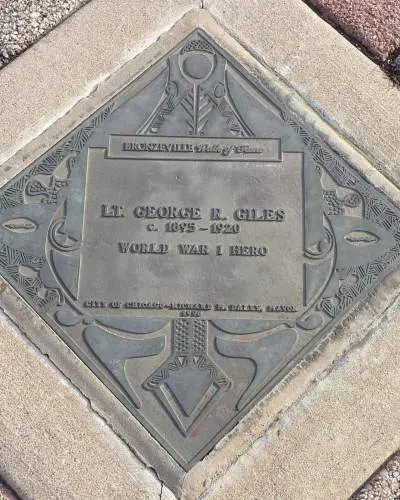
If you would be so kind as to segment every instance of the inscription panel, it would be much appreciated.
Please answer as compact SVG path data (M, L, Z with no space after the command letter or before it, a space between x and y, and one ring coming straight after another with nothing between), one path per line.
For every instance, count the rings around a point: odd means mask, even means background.
M337 154L264 85L256 81L201 29L194 32L77 128L0 189L0 274L70 347L185 470L202 458L252 407L302 360L400 261L400 210L348 165L344 155Z
M302 153L284 153L280 163L250 163L236 162L136 159L132 160L109 158L103 149L89 149L79 297L83 307L101 309L113 314L130 314L135 310L145 316L233 318L253 319L289 316L303 308L303 204ZM231 140L230 148L235 148L235 141ZM197 140L187 144L194 147Z

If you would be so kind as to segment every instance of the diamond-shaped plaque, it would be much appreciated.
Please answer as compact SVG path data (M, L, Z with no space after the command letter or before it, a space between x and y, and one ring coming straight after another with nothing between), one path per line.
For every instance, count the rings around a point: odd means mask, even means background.
M400 260L400 211L304 125L271 92L253 79L203 32L197 30L122 92L0 190L0 273L186 470L205 455L263 395L274 387L391 268Z

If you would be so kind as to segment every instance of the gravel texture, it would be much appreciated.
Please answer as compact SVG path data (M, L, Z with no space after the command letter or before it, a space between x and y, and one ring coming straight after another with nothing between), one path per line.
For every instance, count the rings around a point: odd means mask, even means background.
M379 471L356 493L352 496L351 500L395 500L400 499L400 451L389 459Z
M12 491L2 483L1 482L1 477L0 479L0 500L18 500L18 499Z
M319 13L325 18L342 29L349 37L355 40L368 49L374 56L383 62L391 53L400 48L400 0L305 0L310 4L314 5Z
M0 68L6 64L15 57L52 29L63 20L89 0L0 0Z

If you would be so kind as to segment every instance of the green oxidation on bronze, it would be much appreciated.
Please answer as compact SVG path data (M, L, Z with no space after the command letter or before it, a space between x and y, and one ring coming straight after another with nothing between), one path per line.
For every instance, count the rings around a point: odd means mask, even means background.
M345 157L335 153L264 86L249 75L204 32L197 30L102 108L0 190L0 271L3 278L26 300L185 470L202 458L236 423L335 327L400 260L400 211L350 166Z

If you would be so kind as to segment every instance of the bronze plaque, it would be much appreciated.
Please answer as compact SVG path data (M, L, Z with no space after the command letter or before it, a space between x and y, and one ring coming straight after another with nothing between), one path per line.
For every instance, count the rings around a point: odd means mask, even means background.
M80 126L0 190L0 273L186 470L205 455L263 395L273 388L400 260L400 214L398 209L353 169L343 156L336 154L264 86L249 75L204 32L197 30Z

